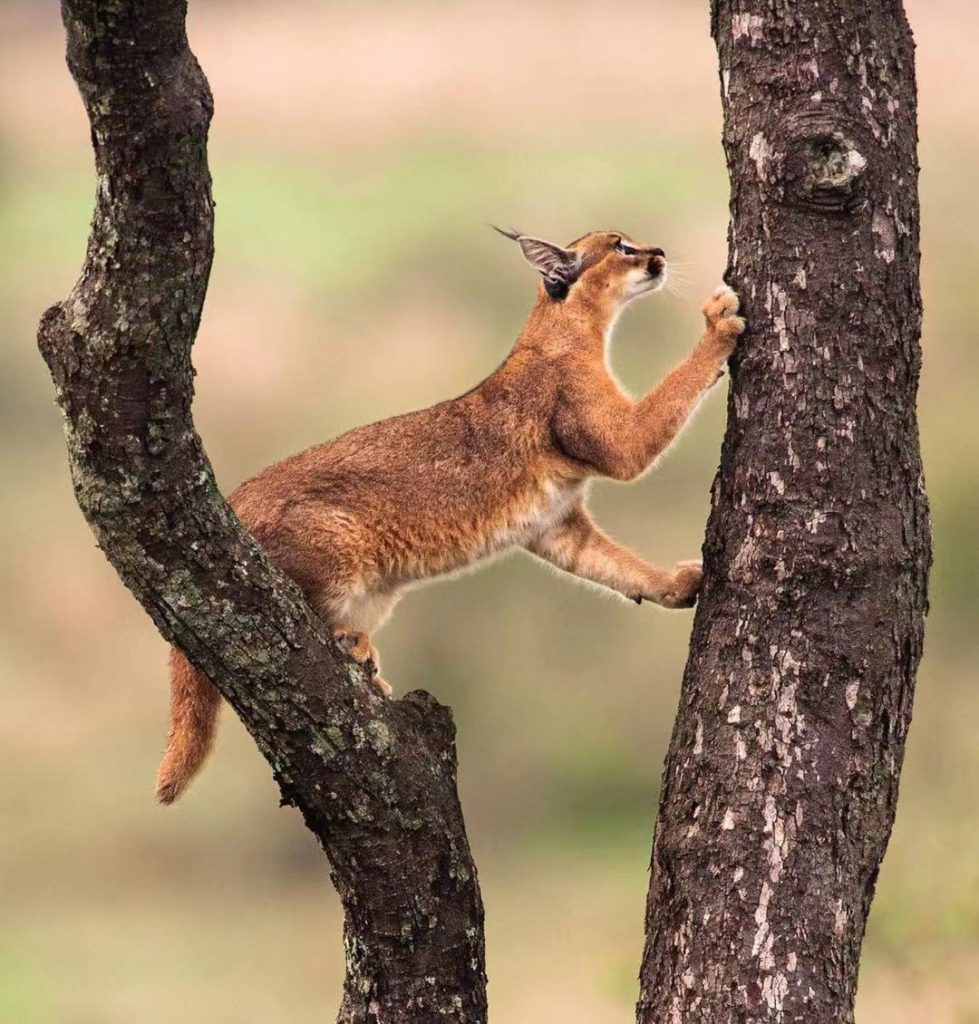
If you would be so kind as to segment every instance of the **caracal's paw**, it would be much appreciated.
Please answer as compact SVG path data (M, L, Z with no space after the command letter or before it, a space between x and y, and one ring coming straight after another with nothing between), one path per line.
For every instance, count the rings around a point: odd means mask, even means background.
M361 632L351 631L343 627L338 627L333 630L333 637L340 649L350 656L360 664L366 663L371 657L372 650L368 634Z
M661 602L664 608L689 608L695 604L702 585L703 571L701 561L685 561L677 564L672 577L662 597Z
M704 305L702 310L709 330L721 342L727 356L733 352L738 338L746 328L746 321L739 315L740 301L736 293L729 286L722 284L714 292Z
M350 656L359 664L365 664L370 663L373 667L372 684L386 697L392 694L392 688L378 673L378 667L379 660L376 650L371 643L368 634L349 630L343 627L338 627L333 630L333 637L340 649Z

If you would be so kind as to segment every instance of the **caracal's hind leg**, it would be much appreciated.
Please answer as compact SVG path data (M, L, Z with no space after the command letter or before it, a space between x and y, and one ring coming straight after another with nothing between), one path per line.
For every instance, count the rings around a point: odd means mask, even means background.
M336 589L319 593L315 603L324 619L333 626L333 637L341 648L360 664L372 663L373 669L373 683L384 695L391 695L392 689L378 674L379 659L376 650L371 642L371 636L389 617L400 595L397 589L374 591L365 588L358 582L344 592Z

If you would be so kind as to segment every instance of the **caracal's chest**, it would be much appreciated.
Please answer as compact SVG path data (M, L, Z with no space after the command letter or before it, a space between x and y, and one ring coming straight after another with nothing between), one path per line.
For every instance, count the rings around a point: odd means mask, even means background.
M522 546L563 519L574 506L581 501L584 491L584 482L578 481L572 482L546 479L539 484L516 496L503 511L503 520L490 535L487 556L514 546Z

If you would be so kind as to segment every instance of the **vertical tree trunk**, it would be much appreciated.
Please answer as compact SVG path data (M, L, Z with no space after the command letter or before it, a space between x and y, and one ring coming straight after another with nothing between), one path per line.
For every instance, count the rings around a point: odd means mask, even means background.
M727 430L705 546L706 575L666 768L653 852L638 1020L647 1023L768 1021L831 1024L852 1021L859 957L874 885L891 830L923 632L930 540L915 413L921 319L913 40L899 0L713 0L712 27L720 58L725 144L732 188L729 281L740 293L750 329L734 361Z
M205 77L187 45L183 0L63 0L69 64L90 118L98 187L85 266L70 296L44 313L38 337L62 407L75 495L108 559L164 635L209 675L243 721L273 769L286 803L296 805L330 858L331 873L344 906L347 971L340 1021L482 1024L486 1017L482 904L457 795L454 732L450 714L424 692L394 702L382 699L362 669L343 659L297 589L272 567L221 497L191 418L192 378L190 355L204 300L213 249L211 197L206 148L212 101Z

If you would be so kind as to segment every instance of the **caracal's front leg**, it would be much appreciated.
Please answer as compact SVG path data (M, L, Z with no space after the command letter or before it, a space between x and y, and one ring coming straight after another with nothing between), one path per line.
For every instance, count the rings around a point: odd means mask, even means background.
M554 415L553 430L563 452L599 473L617 480L631 480L645 472L660 454L671 444L704 395L718 380L746 324L737 314L739 302L735 292L722 285L702 307L707 325L704 335L689 356L637 403L623 394L604 366L582 360L565 386Z
M563 519L540 534L527 544L527 550L561 569L581 578L605 587L639 603L646 599L667 608L685 608L694 604L701 585L702 571L700 562L682 562L672 571L657 569L624 547L614 542L595 525L583 506L577 506Z
M669 447L690 417L705 394L722 376L724 367L734 351L738 338L745 329L745 321L738 314L740 303L737 295L729 286L720 285L702 308L706 324L705 333L689 356L654 389L638 403L636 416L645 447L643 468Z

